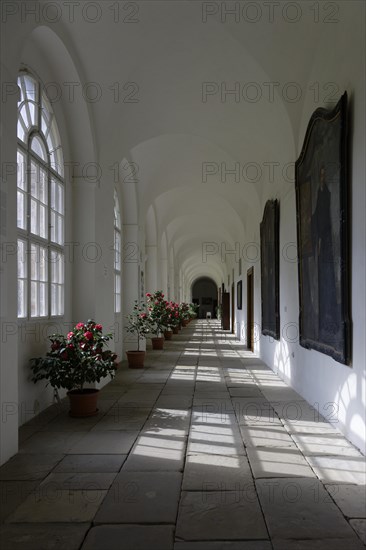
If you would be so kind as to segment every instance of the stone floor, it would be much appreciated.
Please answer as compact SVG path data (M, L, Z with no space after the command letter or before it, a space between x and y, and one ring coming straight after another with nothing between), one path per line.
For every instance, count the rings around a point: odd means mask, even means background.
M217 321L196 321L167 343L163 352L148 351L145 370L130 370L123 364L116 378L101 391L98 416L87 419L71 419L67 414L67 404L52 407L20 429L21 444L19 453L0 469L1 491L1 540L4 550L287 550L351 550L366 549L365 458L320 413L325 411L314 408L232 337L220 330Z

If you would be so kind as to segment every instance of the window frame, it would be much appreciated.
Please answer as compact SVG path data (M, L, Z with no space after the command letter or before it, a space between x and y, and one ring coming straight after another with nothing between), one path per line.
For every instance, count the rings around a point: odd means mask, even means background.
M18 75L18 80L25 76L33 80L36 94L34 99L28 97L22 89L23 99L18 102L17 128L21 125L24 136L24 141L17 135L17 231L18 253L17 273L18 287L18 305L17 318L24 321L43 320L62 318L65 313L65 198L66 191L63 173L63 166L59 166L61 174L52 165L51 156L54 150L50 151L47 139L42 129L42 108L47 109L49 119L48 134L52 133L52 124L56 129L57 135L50 135L50 139L59 140L59 146L58 158L63 161L63 154L56 119L52 107L43 90L40 79L28 71L21 71ZM41 267L37 267L38 275L32 279L32 251L35 247L46 256L45 276L43 280L39 273ZM33 173L32 166L36 167L38 177L43 169L45 176L46 187L43 202L39 191L32 193L32 181ZM25 129L24 123L20 117L21 110L26 106L26 112L31 113L26 103L30 101L35 105L34 113L34 121L30 115L28 122L35 122ZM54 252L63 264L58 274L62 281L54 282L51 258ZM19 241L25 244L25 277L19 277ZM51 195L51 188L54 182L61 199L61 205L58 210L52 206ZM32 147L33 138L40 141L46 153L46 160L40 157ZM25 281L24 285L26 296L23 300L24 311L20 312L19 303L19 281ZM24 196L22 227L19 227L19 191ZM61 237L55 227L54 239L50 238L52 234L51 217L52 212L55 222L61 226ZM32 226L31 205L36 204L37 212L35 234ZM32 304L36 295L32 291L33 284L37 286L36 301L36 314L32 314ZM45 303L42 311L40 299L40 289L45 286ZM42 224L39 214L41 207L45 212L44 235L41 229ZM22 170L23 187L19 186L19 170ZM26 166L18 166L18 153L21 157ZM54 302L52 298L53 284L57 287ZM56 314L52 312L56 303ZM43 102L44 95L47 101ZM36 185L39 189L39 180Z
M122 232L121 217L120 204L117 191L118 190L114 189L114 229L113 233L114 243L113 249L114 253L114 268L113 272L114 276L114 313L117 315L121 313L122 309ZM117 281L119 277L119 292L117 292ZM119 249L118 251L116 244L119 240ZM117 305L118 295L119 297L118 308ZM117 268L116 266L120 266Z

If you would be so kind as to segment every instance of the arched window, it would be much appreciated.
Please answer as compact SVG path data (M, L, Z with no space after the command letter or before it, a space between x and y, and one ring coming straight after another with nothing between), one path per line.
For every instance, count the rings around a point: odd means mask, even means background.
M116 190L114 192L114 307L115 313L121 313L121 220L119 202Z
M26 72L18 76L18 85L20 89L20 100L18 104L18 114L17 135L18 139L17 160L18 167L17 182L18 269L18 318L31 318L60 316L64 314L64 227L65 201L63 156L57 124L51 105L39 81Z

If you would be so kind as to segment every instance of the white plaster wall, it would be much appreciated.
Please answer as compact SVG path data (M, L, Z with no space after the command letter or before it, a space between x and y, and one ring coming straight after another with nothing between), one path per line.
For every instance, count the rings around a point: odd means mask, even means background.
M261 337L261 357L306 399L311 403L318 403L320 412L330 419L330 412L336 410L335 425L359 448L365 453L365 414L366 408L365 385L365 196L365 72L365 41L363 19L353 3L347 7L341 3L340 24L325 27L324 32L308 82L318 82L322 86L333 82L339 89L338 98L346 89L349 96L349 139L350 145L349 168L349 179L352 210L350 221L352 234L351 261L351 303L353 327L353 360L351 366L341 365L329 357L316 351L303 349L298 342L298 317L299 313L297 264L280 256L280 292L281 342L275 342L267 337ZM280 233L281 251L289 243L296 240L296 221L295 189L280 197ZM310 116L317 107L326 106L321 100L315 104L313 92L306 95L298 137L297 155L299 155ZM336 409L327 408L331 402ZM290 248L289 255L293 256Z

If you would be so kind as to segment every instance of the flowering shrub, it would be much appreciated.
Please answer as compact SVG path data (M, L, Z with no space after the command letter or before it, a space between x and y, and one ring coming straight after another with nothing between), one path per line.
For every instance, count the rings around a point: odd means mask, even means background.
M189 314L192 319L197 317L198 316L199 306L198 304L190 303L189 306Z
M116 368L115 360L117 356L112 351L103 349L107 341L112 340L112 334L102 335L102 325L96 323L92 320L88 320L87 323L78 323L66 336L58 334L53 334L48 338L51 342L51 349L44 358L31 358L32 379L35 383L40 380L47 379L53 388L59 388L83 390L85 383L94 383L109 375L113 378Z
M137 301L135 301L135 305L133 309L133 313L127 316L128 323L126 327L126 331L132 334L136 334L137 336L138 351L140 351L140 340L144 338L150 331L150 323L149 318L145 310L146 307L145 304L141 304Z
M190 319L190 312L189 314L190 307L188 303L182 302L179 306L179 312L181 321Z
M166 321L166 303L163 292L159 290L152 294L148 293L146 294L148 310L148 315L150 327L150 331L158 337L162 334L163 331L167 328Z
M168 329L169 329L173 328L179 324L179 306L175 302L169 301L165 301L165 313L163 323L166 327Z

